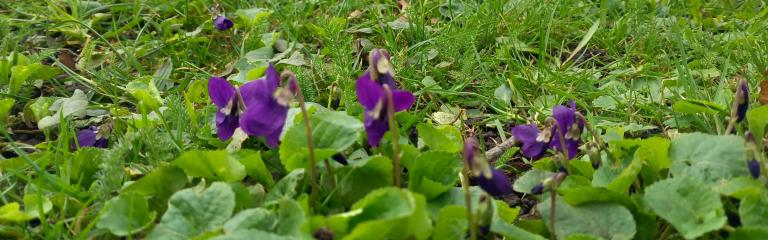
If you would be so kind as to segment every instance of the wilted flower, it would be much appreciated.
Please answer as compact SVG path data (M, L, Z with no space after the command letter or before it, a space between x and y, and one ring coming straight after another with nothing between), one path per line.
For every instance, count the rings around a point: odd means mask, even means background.
M378 146L385 133L389 130L387 110L388 106L387 94L385 87L391 89L394 111L397 112L402 111L411 107L415 100L413 94L407 91L397 90L394 80L394 76L388 53L382 49L374 49L369 56L369 68L362 76L357 79L356 86L356 93L358 100L365 109L365 119L364 124L368 138L369 145L374 146Z
M234 24L232 20L224 16L218 15L214 20L214 27L219 30L222 31L228 30L228 29L232 28Z
M81 130L76 133L77 142L71 142L70 147L73 150L78 148L78 145L80 148L84 147L88 147L107 148L108 140L106 134L100 132L98 126L91 126Z
M479 185L483 189L490 194L496 197L507 195L513 192L511 182L504 174L503 171L492 168L486 160L483 153L479 151L476 140L473 138L468 138L465 142L465 146L463 151L463 155L466 164L468 164L471 179Z
M759 178L761 170L761 168L760 163L756 160L751 160L749 161L748 162L748 168L750 173L752 177L756 179Z
M257 80L246 83L240 88L243 100L246 106L245 111L240 119L240 127L246 134L257 136L264 136L267 141L267 146L274 147L278 144L279 138L286 119L290 103L293 98L293 92L287 87L280 85L280 78L273 65L269 65L267 69L263 80Z
M736 119L736 122L741 122L745 118L749 105L749 88L746 79L742 78L739 82L735 96L734 103L734 111Z
M582 142L581 136L584 126L584 122L576 117L577 115L574 101L570 101L570 107L559 105L554 107L552 116L553 122L552 126L541 130L534 124L517 126L512 129L512 135L522 143L522 148L524 156L534 159L541 158L547 148L553 149L557 152L563 152L563 147L567 152L568 159L572 159L576 154Z
M239 90L225 79L220 77L210 77L208 84L208 89L209 95L212 101L218 108L216 115L216 123L218 135L221 140L224 141L228 140L239 126L239 119L245 109L245 105L242 98Z

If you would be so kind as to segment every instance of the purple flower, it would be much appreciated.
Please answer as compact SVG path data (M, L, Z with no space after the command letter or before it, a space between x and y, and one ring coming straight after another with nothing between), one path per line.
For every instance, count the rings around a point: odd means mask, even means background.
M756 179L759 178L761 169L760 163L756 160L752 160L748 161L748 168L750 173L752 177Z
M531 191L531 193L537 195L543 193L544 188L544 184L543 183L539 183L533 187Z
M407 91L397 90L394 80L393 71L388 59L389 55L385 50L374 49L370 55L370 64L369 68L362 76L357 79L356 86L356 93L358 100L365 109L365 115L364 124L368 138L369 145L374 146L378 146L385 133L389 130L387 110L388 104L385 86L391 89L395 112L403 111L409 108L413 105L415 98L413 94Z
M749 89L748 84L746 80L742 78L739 83L736 95L735 103L736 107L736 122L741 122L745 118L749 105Z
M241 88L242 98L246 106L246 110L240 120L240 127L246 134L257 136L262 136L266 138L268 146L275 147L278 143L280 135L286 119L290 103L293 97L293 93L286 87L280 86L280 78L273 65L269 65L267 69L263 80L257 80L246 83Z
M245 105L241 97L239 90L225 79L220 77L210 77L208 84L208 89L209 95L212 101L218 108L216 115L216 123L218 136L223 141L228 140L239 126L239 120L245 108Z
M107 138L104 134L100 134L98 127L94 126L89 127L81 130L76 133L77 142L71 142L70 147L72 149L78 149L78 144L80 148L84 147L88 147L107 148L108 142Z
M584 123L580 120L576 120L576 110L575 103L572 99L570 102L570 107L567 107L560 105L554 107L552 116L557 124L558 125L552 127L552 139L550 143L550 148L560 152L563 152L563 144L567 152L568 159L572 159L578 151L578 148L581 144L581 133L584 127Z
M520 125L513 128L512 131L513 136L522 142L522 147L523 155L529 158L533 159L537 159L541 158L545 151L550 141L551 137L551 132L548 130L541 132L535 124L531 124L529 125Z
M233 21L226 17L219 15L214 20L214 27L219 30L222 31L228 30L228 29L232 28L234 24Z
M340 153L338 153L334 155L333 154L332 159L339 163L343 165L348 165L348 161L344 155Z
M465 142L464 150L462 154L469 169L470 179L477 184L488 193L496 197L500 197L512 193L512 188L511 181L504 175L503 171L492 168L488 163L481 152L478 152L477 141L473 138L468 138Z

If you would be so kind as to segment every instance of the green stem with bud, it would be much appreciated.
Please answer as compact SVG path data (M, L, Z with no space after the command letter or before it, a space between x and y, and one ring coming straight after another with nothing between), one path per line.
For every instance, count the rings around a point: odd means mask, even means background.
M470 187L469 178L470 174L469 165L468 159L464 159L463 170L463 176L461 180L462 187L465 193L465 198L467 214L467 218L470 237L470 240L476 240L476 227L474 219L474 215L472 209L472 204L471 199L472 201L471 193L469 187Z

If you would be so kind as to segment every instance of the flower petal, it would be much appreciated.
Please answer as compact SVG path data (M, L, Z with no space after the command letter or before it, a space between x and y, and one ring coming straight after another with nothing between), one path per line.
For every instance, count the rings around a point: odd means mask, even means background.
M265 137L267 144L270 148L273 148L277 146L279 142L281 133L282 133L282 126L278 129L274 129L276 130L271 133L267 134Z
M399 112L405 110L409 108L413 105L415 101L415 97L414 96L411 92L399 90L395 90L392 92L393 96L394 108L395 112Z
M280 105L274 100L269 100L267 101L255 101L250 105L247 106L246 110L240 118L240 126L242 130L250 135L259 136L266 136L273 133L274 131L281 130L284 124L287 114L288 108Z
M74 142L71 143L71 147L72 149L76 149L78 144L81 147L90 147L94 146L97 140L96 138L97 134L96 131L91 128L87 128L81 130L76 133L77 142L76 146Z
M388 121L388 117L382 117L378 119L373 119L370 115L366 114L365 117L364 125L367 135L367 140L370 146L377 147L385 134L389 130Z
M220 108L226 107L230 101L235 95L236 90L234 86L225 79L221 77L211 77L208 82L208 92L212 102Z
M476 180L479 186L488 193L495 197L501 197L512 193L513 191L511 181L504 175L503 171L495 169L491 169L492 173L492 178L488 179L484 177L478 177Z
M235 24L230 19L223 16L217 16L214 20L214 27L218 30L222 31L230 29Z
M364 107L368 110L374 109L378 102L385 98L384 88L377 83L370 78L370 74L367 70L362 76L357 79L356 86L356 93L358 100L361 104Z
M231 138L235 131L239 126L239 119L237 115L233 114L227 115L218 111L216 115L216 120L217 134L220 140L225 141Z
M531 124L529 125L521 125L517 126L512 129L512 133L515 138L520 140L523 144L522 148L523 154L527 157L532 159L536 159L540 158L543 154L546 148L548 139L544 141L539 141L540 131L536 125Z

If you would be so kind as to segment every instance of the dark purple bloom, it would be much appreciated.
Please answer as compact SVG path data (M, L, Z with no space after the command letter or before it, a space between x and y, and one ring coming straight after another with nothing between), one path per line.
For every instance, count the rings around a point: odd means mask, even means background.
M567 153L567 158L572 159L578 151L578 148L581 144L581 133L584 127L584 123L580 120L576 118L576 110L574 101L570 101L570 107L559 105L554 107L552 117L555 119L556 125L552 127L551 134L552 132L552 139L550 143L550 148L563 153L563 145Z
M537 195L543 193L544 188L544 184L542 183L538 183L538 184L534 186L531 190L531 193Z
M78 145L80 148L85 147L89 147L106 148L108 144L108 140L104 134L100 134L98 127L94 126L89 127L81 130L76 133L76 138L77 142L71 142L70 147L73 150L78 148Z
M464 150L462 154L469 169L470 179L477 184L488 193L496 197L500 197L512 193L512 188L511 181L504 175L503 171L492 168L483 156L482 152L478 152L477 141L473 138L468 138L465 142Z
M387 111L388 104L386 93L385 86L391 89L395 112L403 111L409 108L413 105L415 98L413 94L407 91L397 90L392 73L393 71L389 62L387 53L383 50L375 50L371 52L371 66L362 76L357 79L356 86L356 93L358 100L365 109L365 115L364 124L368 138L369 145L374 146L378 146L385 133L389 130Z
M239 120L245 108L243 101L237 88L231 84L226 79L219 77L210 77L208 84L208 89L209 95L212 101L218 108L216 115L216 123L218 135L221 140L224 141L228 140L239 126Z
M543 132L540 131L536 125L532 124L528 125L521 125L517 126L512 129L512 133L515 138L522 142L522 150L524 155L529 158L533 159L537 159L541 158L550 142L551 137L551 133L548 129Z
M748 168L750 173L752 177L756 179L759 178L761 170L761 168L760 163L756 160L751 160L749 161L748 162Z
M278 144L279 138L287 116L289 105L293 95L289 88L280 86L280 78L273 65L269 65L266 71L264 79L260 80L250 81L239 88L246 108L240 120L240 127L246 134L257 136L264 136L267 141L267 146L274 147Z
M339 153L338 153L334 155L333 154L332 159L343 165L348 165L348 162L346 158L343 154Z
M749 89L748 84L746 80L742 78L739 83L735 99L736 111L736 121L741 122L745 118L749 105Z
M219 15L214 20L214 27L219 30L222 31L227 30L233 27L234 24L233 21L226 17Z

